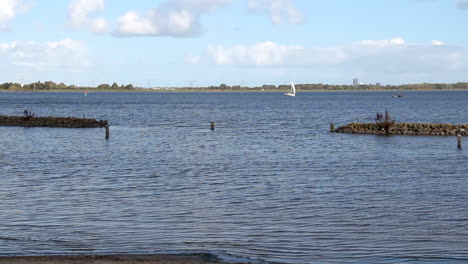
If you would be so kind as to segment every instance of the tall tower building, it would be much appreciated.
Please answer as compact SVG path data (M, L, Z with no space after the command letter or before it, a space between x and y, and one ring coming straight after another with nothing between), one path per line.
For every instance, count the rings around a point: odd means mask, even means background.
M359 86L359 82L357 78L354 78L353 81L353 86L355 87Z

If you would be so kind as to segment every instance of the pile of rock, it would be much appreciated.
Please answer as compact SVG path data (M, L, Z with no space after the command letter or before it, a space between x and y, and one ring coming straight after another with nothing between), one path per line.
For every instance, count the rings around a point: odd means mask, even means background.
M66 117L44 117L22 116L0 116L0 126L12 126L35 127L53 127L76 128L91 128L104 127L108 126L108 120L99 120L86 118Z
M419 123L394 123L390 128L388 134L393 135L419 135L442 136L454 136L458 135L467 136L468 134L468 124L463 125L441 124ZM333 132L342 133L365 134L381 134L383 135L387 133L379 124L375 123L351 123L331 131Z

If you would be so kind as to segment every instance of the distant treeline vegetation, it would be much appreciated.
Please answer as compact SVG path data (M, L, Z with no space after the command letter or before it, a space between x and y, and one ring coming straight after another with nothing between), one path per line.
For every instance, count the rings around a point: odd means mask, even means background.
M343 90L455 90L459 90L468 89L468 82L460 82L453 84L438 84L430 83L416 84L394 85L384 85L362 84L357 86L349 85L341 85L319 84L296 84L295 86L297 90L309 91L320 90L332 90L336 91ZM256 87L252 88L248 87L236 86L229 86L225 84L221 84L220 86L211 86L207 87L191 88L193 90L197 89L218 90L262 90L266 91L279 90L289 90L291 85L264 85L260 87Z
M118 85L116 82L111 85L107 84L101 84L96 87L87 87L71 85L67 85L63 83L58 84L54 82L50 81L46 81L44 82L37 82L29 84L25 84L13 83L12 82L0 84L0 90L8 90L19 91L24 90L28 91L39 90L95 90L133 90L135 89L132 84L124 85Z
M361 90L468 90L468 82L459 82L454 84L434 83L411 84L399 85L384 85L362 84L357 86L349 85L312 84L296 84L296 89L300 91L328 90L332 91ZM149 90L135 87L131 84L123 85L125 84L119 85L116 82L111 85L107 84L101 84L96 87L87 87L71 85L67 85L63 83L58 84L51 81L44 82L39 82L21 85L22 84L12 82L0 84L0 90L22 91L45 90L100 90L104 91L111 90ZM204 90L210 90L217 91L221 90L226 91L241 91L245 90L258 91L284 91L290 89L290 85L265 85L258 87L247 87L238 85L230 86L222 84L218 86L200 87L157 88L153 89L166 90L187 90L191 91Z

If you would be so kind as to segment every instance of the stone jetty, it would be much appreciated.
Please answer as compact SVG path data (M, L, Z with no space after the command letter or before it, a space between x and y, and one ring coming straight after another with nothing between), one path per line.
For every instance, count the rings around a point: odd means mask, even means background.
M435 136L458 136L456 135L468 136L468 124L461 125L443 124L419 123L393 123L389 128L388 135L412 135ZM336 129L331 129L332 132L342 133L363 134L376 134L383 135L387 134L385 130L381 124L375 123L352 123L339 127Z
M90 128L109 127L108 120L99 120L87 118L67 117L36 117L27 115L25 116L0 116L0 126L12 126L35 127L52 127L75 128Z

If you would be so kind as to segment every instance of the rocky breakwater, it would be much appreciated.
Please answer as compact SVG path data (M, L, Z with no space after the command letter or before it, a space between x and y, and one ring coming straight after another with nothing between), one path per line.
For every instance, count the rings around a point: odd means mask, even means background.
M410 135L443 136L458 136L456 135L468 136L468 124L461 125L443 124L419 123L394 123L390 125L387 132L385 128L382 124L376 123L351 123L332 130L332 132L343 133L361 134L400 135Z
M52 127L75 128L89 128L108 127L109 125L107 120L99 120L86 118L66 117L45 117L23 116L0 116L0 126L12 126L35 127Z

